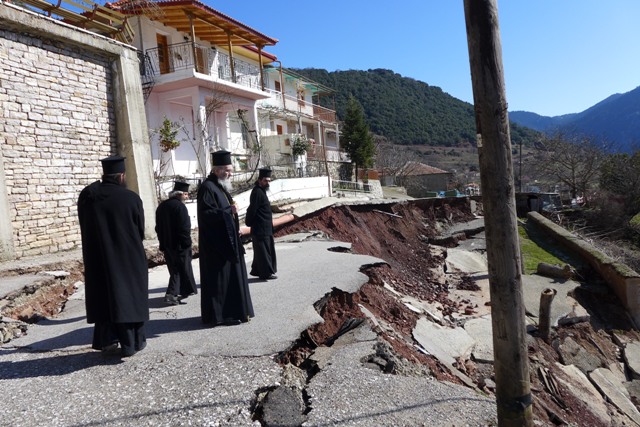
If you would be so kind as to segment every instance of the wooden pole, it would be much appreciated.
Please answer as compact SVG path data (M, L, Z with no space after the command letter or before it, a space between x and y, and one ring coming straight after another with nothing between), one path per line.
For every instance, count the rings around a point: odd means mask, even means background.
M539 336L547 343L549 343L550 332L551 318L551 305L554 298L557 292L555 289L547 288L542 292L540 297L539 312L539 321L538 326Z
M464 7L475 111L485 226L489 274L496 388L496 400L499 426L532 426L532 402L526 341L525 312L523 297L515 202L514 179L508 116L501 55L501 45L498 21L497 0L464 0Z
M193 60L193 67L196 72L202 72L202 70L200 70L198 66L198 62L196 48L195 31L195 27L193 21L193 16L192 14L188 14L189 23L190 27L191 47L191 51Z

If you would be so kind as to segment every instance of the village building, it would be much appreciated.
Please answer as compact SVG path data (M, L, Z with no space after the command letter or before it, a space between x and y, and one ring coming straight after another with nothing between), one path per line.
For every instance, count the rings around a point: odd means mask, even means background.
M154 3L154 8L143 7L125 0L111 6L127 16L135 34L132 44L140 50L142 80L146 98L145 105L150 130L155 174L158 179L170 181L177 176L197 183L209 173L208 153L220 149L231 151L237 179L250 180L258 167L269 166L281 171L280 176L306 176L309 164L319 169L314 160L341 162L349 161L339 152L336 111L318 104L320 97L334 94L332 90L284 68L275 56L265 51L265 47L274 46L278 41L196 0L176 2L162 1ZM296 153L302 147L303 153Z
M278 41L196 0L119 2L99 5L90 0L72 1L25 0L15 3L0 0L0 79L9 83L0 87L3 112L0 117L0 259L11 259L72 249L80 245L76 203L80 190L101 176L99 159L117 153L127 158L127 185L139 194L145 206L145 237L155 237L153 214L159 198L167 190L156 183L181 177L196 184L209 174L209 153L220 148L232 151L237 178L250 182L257 167L274 166L277 177L322 174L326 184L322 194L331 194L331 176L337 178L341 165L348 165L348 158L340 151L335 107L327 99L334 91L282 67L276 57L264 50ZM301 155L294 151L301 141L304 149Z
M443 192L447 190L453 174L438 168L430 166L420 162L413 161L409 161L396 173L396 183L406 188L408 195L416 198L425 197L433 197L437 196L439 192Z

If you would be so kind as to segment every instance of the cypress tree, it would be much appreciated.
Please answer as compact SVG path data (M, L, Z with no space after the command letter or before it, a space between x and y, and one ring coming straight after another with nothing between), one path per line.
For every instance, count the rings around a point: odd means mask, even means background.
M352 163L355 165L356 181L358 176L358 168L368 168L372 166L375 153L375 148L372 136L369 130L369 127L365 121L364 112L360 103L352 96L350 96L347 104L344 122L342 128L340 139L340 144L344 151L348 153Z

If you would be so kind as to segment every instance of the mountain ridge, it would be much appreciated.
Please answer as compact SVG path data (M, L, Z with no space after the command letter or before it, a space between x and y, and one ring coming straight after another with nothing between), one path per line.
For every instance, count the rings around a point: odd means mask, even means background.
M449 146L476 145L474 105L454 97L441 88L410 77L403 76L391 70L381 68L365 70L341 70L331 71L315 68L290 68L295 72L336 90L335 106L327 103L321 105L336 110L339 118L343 117L349 95L353 95L361 103L368 123L372 132L394 143L404 145ZM640 146L640 86L628 92L614 94L581 112L554 116L545 116L526 111L509 111L512 146L522 144L532 146L544 134L559 132L569 135L588 136L604 140L614 145L614 151L631 151L636 145Z
M532 112L522 111L509 112L509 117L511 121L546 134L560 133L577 136L588 136L612 144L614 151L630 152L637 146L640 141L640 86L628 92L613 94L592 106L581 112L557 116L543 116Z
M455 98L440 88L410 77L406 77L387 69L381 69L334 71L313 68L291 69L299 74L336 90L335 109L339 118L343 118L348 98L352 94L361 104L371 131L375 134L397 144L407 145L446 146L446 147L476 145L475 117L473 105ZM513 123L511 129L512 143L532 145L539 136L537 132ZM333 105L320 103L324 106L333 109Z

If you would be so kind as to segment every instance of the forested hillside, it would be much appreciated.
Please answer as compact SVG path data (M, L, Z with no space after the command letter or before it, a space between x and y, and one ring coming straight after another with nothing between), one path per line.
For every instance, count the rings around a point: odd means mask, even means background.
M345 109L349 96L353 95L362 105L368 123L373 133L386 138L393 143L407 145L452 146L471 144L475 146L475 123L473 106L449 95L440 88L384 69L377 69L365 71L354 70L329 72L323 69L309 69L294 69L294 71L313 80L336 90L336 109L340 119L344 118ZM537 139L538 132L512 123L511 132L512 144L522 144L528 145Z

